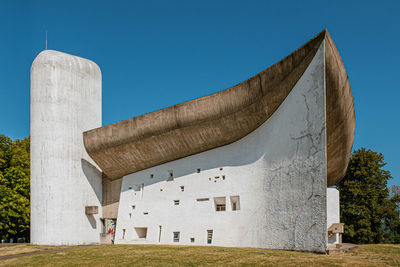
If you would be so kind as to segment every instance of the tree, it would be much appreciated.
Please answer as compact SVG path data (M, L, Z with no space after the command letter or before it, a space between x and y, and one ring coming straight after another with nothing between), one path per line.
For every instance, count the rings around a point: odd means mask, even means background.
M29 238L30 210L30 138L14 141L4 135L0 135L0 239L5 239L21 237Z
M382 169L386 165L383 154L362 148L353 152L345 177L339 183L337 187L340 192L341 221L345 223L345 231L343 238L343 242L360 243L371 243L394 242L400 237L400 224L398 207L400 200L398 196L390 197L387 185L387 181L392 178L389 171Z

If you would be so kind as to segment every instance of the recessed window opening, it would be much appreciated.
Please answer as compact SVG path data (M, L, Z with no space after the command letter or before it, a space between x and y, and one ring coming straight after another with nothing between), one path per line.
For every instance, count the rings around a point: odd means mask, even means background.
M205 201L209 201L209 198L198 198L197 201L200 202Z
M173 170L168 170L169 174L169 177L167 181L174 181L174 179Z
M219 176L215 176L215 179L219 179L220 177Z
M211 181L211 178L208 179Z
M240 197L238 196L230 196L231 205L232 211L235 211L240 210Z
M163 190L164 189L160 189L161 193Z
M215 209L217 212L222 211L226 211L226 197L214 197Z
M130 213L129 213L129 217L130 219L132 214Z
M125 235L126 229L122 229L122 239L126 238L125 237Z
M180 232L173 232L173 242L179 242L180 234Z
M199 168L197 168L197 173L200 173L201 169Z
M225 175L222 175L222 179L225 180Z
M213 230L207 230L207 244L212 244L212 242Z
M194 243L195 242L195 238L193 237L191 237L190 240L191 243Z
M218 169L221 171L224 169L222 167Z
M137 237L137 238L142 239L146 239L147 237L147 227L135 227L134 229L136 233Z
M154 178L154 174L150 174L150 178Z
M181 191L184 192L184 186L180 186Z
M180 203L180 201L178 200L174 200L174 205L179 205Z
M132 210L133 210L137 207L135 205L132 205Z
M148 212L143 212L144 215L148 215Z
M132 189L131 185L128 189Z

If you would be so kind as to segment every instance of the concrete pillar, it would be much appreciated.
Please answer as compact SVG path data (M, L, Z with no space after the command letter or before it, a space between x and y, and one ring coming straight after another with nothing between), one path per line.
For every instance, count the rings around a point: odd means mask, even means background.
M102 192L101 187L101 173L87 154L83 144L82 132L91 129L101 126L101 72L98 66L92 61L52 50L45 50L38 55L31 66L31 243L47 245L73 245L99 242L101 227L99 220L101 209ZM85 206L98 206L99 214L85 215Z

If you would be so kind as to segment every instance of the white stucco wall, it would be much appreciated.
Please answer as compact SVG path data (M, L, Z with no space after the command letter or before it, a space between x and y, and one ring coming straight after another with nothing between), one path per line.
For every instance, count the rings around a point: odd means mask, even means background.
M327 244L326 185L326 162L324 44L323 42L312 62L289 95L273 115L256 130L237 142L131 174L123 178L116 233L116 243L141 243L164 244L207 245L207 230L213 230L212 245L302 250L324 252ZM226 197L226 211L215 212L213 197ZM229 196L240 196L240 210L232 211ZM147 239L138 239L134 227L147 227ZM173 243L173 234L176 230L180 232L179 243ZM169 170L173 170L174 180L168 182ZM197 202L197 198L209 198L209 201ZM138 190L137 184L145 186L142 191ZM174 200L180 200L180 205L174 205ZM190 238L195 238L195 242L191 242ZM179 188L184 185L184 192Z
M339 191L335 188L327 188L327 228L328 228L334 223L340 223L340 204ZM328 239L328 243L330 244L334 244L339 243L339 234L334 234L333 236Z
M100 230L99 215L89 216L85 215L85 206L98 206L101 215L101 175L84 149L82 132L91 129L101 126L101 73L99 68L93 61L51 50L45 50L38 55L31 66L31 243L47 245L71 245L93 243L98 243Z

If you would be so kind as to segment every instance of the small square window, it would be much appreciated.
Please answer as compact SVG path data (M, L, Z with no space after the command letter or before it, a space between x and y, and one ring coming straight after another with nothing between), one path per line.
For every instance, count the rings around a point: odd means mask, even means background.
M137 207L135 205L132 205L132 210L133 210Z
M180 232L173 232L173 242L179 242L180 234Z
M222 179L225 180L225 175L222 175Z
M154 178L154 174L150 174L150 178Z
M184 192L184 186L180 186L181 191Z
M178 200L174 200L174 205L179 205L180 203L180 201Z
M195 242L195 238L193 237L191 237L190 240L191 243L194 243Z
M222 167L218 169L221 171L224 169Z
M200 173L201 169L199 167L197 170L197 173Z
M226 197L214 197L215 209L218 212L222 211L226 211Z
M136 237L140 239L146 239L147 235L147 227L134 227L135 232L137 236Z

